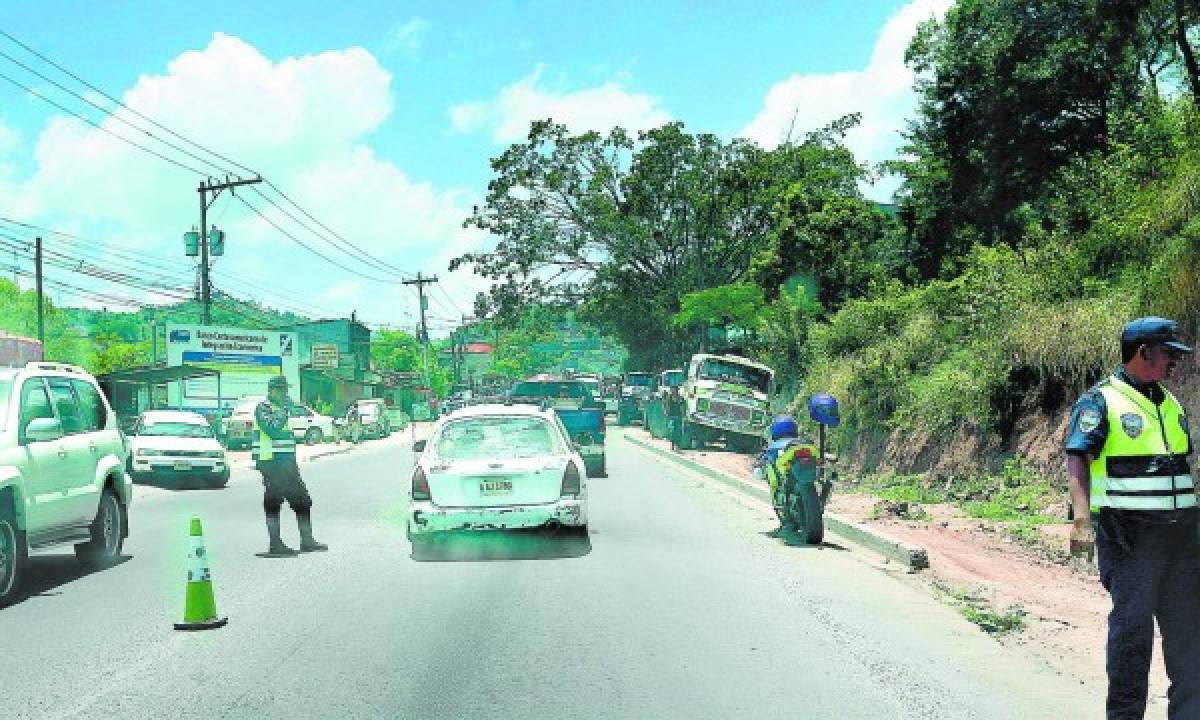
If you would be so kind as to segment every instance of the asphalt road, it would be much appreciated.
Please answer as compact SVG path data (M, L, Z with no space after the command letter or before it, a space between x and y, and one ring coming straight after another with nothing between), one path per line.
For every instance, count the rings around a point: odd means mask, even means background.
M1060 676L979 631L922 589L879 570L869 555L853 547L789 548L760 534L769 528L761 511L626 443L616 430L609 437L609 478L591 480L591 533L586 539L522 535L468 539L431 561L413 561L402 524L410 456L402 435L302 466L315 502L315 533L332 551L289 559L258 559L266 541L257 473L240 468L226 490L173 492L140 488L124 563L83 576L69 554L35 556L27 599L0 611L0 718L353 718L991 718L1084 717L1102 715L1101 693ZM203 633L179 633L171 626L182 614L189 517L195 512L204 521L219 610L230 617L228 627ZM285 531L297 538L290 511L284 509Z

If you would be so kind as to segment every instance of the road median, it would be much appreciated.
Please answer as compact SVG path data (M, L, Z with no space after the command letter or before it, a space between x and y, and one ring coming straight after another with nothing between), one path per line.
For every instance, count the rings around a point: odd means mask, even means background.
M826 511L825 522L827 529L845 539L865 547L884 556L911 571L915 571L929 567L928 554L924 549L893 538L873 528L869 528L854 521ZM670 450L658 447L629 433L624 433L626 440L642 449L668 459L694 472L732 487L738 491L769 504L771 500L768 490L743 479L720 471Z

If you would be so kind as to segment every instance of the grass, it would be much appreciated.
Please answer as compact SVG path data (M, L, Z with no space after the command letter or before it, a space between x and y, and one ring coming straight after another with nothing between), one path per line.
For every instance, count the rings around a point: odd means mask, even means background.
M992 636L999 636L1019 632L1025 628L1026 611L1019 605L1014 605L1002 611L994 608L983 598L965 589L952 587L939 583L935 583L935 589L940 591L941 600L957 607L962 616Z

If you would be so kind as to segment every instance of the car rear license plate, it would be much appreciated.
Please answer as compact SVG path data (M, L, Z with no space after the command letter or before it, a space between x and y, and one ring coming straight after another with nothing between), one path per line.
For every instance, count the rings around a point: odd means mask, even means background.
M493 481L481 481L480 485L481 495L487 496L504 495L511 494L512 490L512 481L508 480L497 480Z
M174 470L179 471L186 471L192 469L192 463L188 461L175 461L173 465Z

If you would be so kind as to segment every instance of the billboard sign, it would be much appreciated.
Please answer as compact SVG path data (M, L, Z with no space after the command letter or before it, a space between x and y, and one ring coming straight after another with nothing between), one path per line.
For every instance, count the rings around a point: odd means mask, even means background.
M170 367L185 365L215 370L221 373L219 385L221 406L230 406L240 398L249 395L265 395L269 377L281 374L288 378L294 397L300 395L295 333L228 327L172 324L167 327L167 362ZM217 407L218 378L204 377L171 384L169 392L170 406L200 409Z
M339 365L339 350L337 345L332 343L314 343L311 347L310 364L313 369L336 369Z

